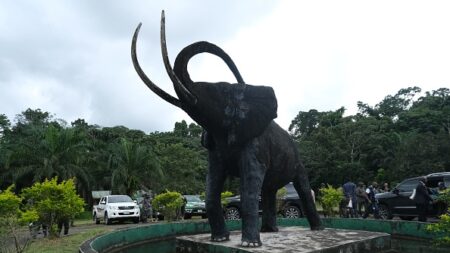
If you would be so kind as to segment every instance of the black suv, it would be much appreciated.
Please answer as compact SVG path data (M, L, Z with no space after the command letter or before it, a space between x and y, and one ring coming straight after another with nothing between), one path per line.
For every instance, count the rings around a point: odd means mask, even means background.
M395 216L399 216L403 220L411 220L418 216L414 200L409 199L418 184L421 177L416 177L407 179L398 184L392 191L383 193L376 194L376 198L378 199L379 207L379 212L382 219L391 219ZM437 197L438 191L438 183L442 181L447 189L450 185L450 172L442 172L440 173L433 173L426 176L427 180L427 186L433 194L431 195L434 200ZM432 217L436 217L446 212L447 208L446 204L442 202L437 202L429 205L427 216Z
M280 214L287 218L298 218L304 216L301 206L299 197L292 183L290 183L285 186L286 191L286 195L281 199L282 202L280 210ZM227 199L228 203L226 204L225 211L225 218L228 220L235 220L240 219L240 210L241 206L240 197L239 195L237 196L231 197ZM262 213L261 204L261 196L259 202L259 210L260 214Z

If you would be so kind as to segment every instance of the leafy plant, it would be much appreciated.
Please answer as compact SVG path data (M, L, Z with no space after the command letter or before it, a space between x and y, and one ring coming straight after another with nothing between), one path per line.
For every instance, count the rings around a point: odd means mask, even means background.
M287 189L284 187L283 187L279 189L276 194L276 205L277 211L281 211L283 207L283 200L287 193Z
M320 196L321 196L319 200L322 206L324 213L329 216L334 216L336 215L335 208L339 207L339 203L343 200L344 197L342 193L342 189L340 188L334 188L330 185L326 186L328 187L320 188Z
M41 183L35 183L32 187L23 189L22 196L27 202L27 210L34 211L38 214L40 222L49 226L50 234L53 237L57 236L56 225L59 221L66 219L73 219L78 214L84 211L84 202L82 198L77 195L74 183L74 179L71 179L58 183L56 177L50 180L46 180Z
M183 199L181 194L177 192L173 191L170 191L166 190L166 192L155 196L155 197L152 202L152 204L155 209L155 210L159 210L164 216L164 218L170 221L175 220L179 215L179 213L183 204Z
M233 196L233 193L230 191L224 191L226 192L222 192L221 195L221 200L222 208L223 208L227 205L229 201L228 200L229 197Z
M19 234L20 236L19 230L26 220L35 220L36 216L30 217L29 213L25 213L21 212L20 207L22 199L13 192L14 185L10 185L4 192L0 192L0 243L0 248L7 248L7 245L2 245L9 241L12 236L14 243L14 248L16 252L23 252L26 248L28 244L28 240L24 241L20 241ZM26 217L29 219L20 219Z
M450 206L447 213L440 216L440 219L438 223L431 224L427 225L427 230L434 233L440 234L444 235L434 239L434 242L439 245L446 245L450 246ZM442 192L441 192L436 200L445 202L449 207L450 205L450 189L447 189Z

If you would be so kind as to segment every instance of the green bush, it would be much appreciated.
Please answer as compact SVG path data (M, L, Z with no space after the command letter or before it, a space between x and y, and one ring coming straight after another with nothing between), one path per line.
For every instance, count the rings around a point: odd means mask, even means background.
M441 201L445 203L449 206L448 213L446 214L441 215L438 223L431 224L427 225L427 230L436 233L444 235L435 239L434 238L434 242L439 245L445 245L450 246L450 214L449 216L450 210L450 189L446 189L446 190L440 193L437 199L437 201Z
M15 252L23 252L26 248L28 244L28 240L20 240L20 227L30 222L36 221L38 217L36 212L29 211L23 212L20 209L22 201L22 198L16 195L13 191L15 185L12 185L0 193L0 252L3 252L2 249L6 249L8 246L7 242L12 238L14 242L14 248ZM7 252L8 250L4 251Z
M165 191L167 192L156 195L152 202L153 207L154 209L159 211L163 214L165 219L169 221L175 220L179 217L179 213L183 204L183 199L181 194L177 192Z
M221 200L222 208L226 208L224 207L229 203L228 198L234 195L231 191L226 191L221 193Z
M73 179L71 179L58 183L56 178L42 182L35 183L32 187L23 189L22 196L27 202L26 210L30 211L30 216L34 211L38 214L40 223L41 222L48 225L50 234L52 237L57 236L56 224L60 221L67 219L73 219L75 216L84 211L84 201L81 197L77 195Z
M279 189L276 194L276 204L277 212L281 212L284 207L283 205L284 201L283 200L287 193L287 189L284 187L283 187Z
M339 203L343 200L344 197L341 188L334 188L330 185L327 185L329 186L320 189L320 198L319 200L322 207L325 215L331 216L335 216L336 214L335 208L336 209L340 208L339 207Z

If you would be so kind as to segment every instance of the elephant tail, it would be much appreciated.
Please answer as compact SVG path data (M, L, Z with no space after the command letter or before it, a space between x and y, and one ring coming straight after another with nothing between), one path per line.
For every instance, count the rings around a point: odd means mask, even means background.
M193 83L189 75L187 68L188 63L191 58L196 55L202 53L209 53L217 56L221 58L227 65L230 69L234 75L236 79L239 84L245 84L245 83L235 64L229 55L226 53L219 47L214 44L204 41L200 41L185 47L178 55L175 61L174 66L174 71L175 73L182 83L188 85Z
M297 168L298 173L293 182L295 188L300 197L301 205L302 203L302 208L306 215L308 221L312 230L318 230L323 229L322 223L316 208L313 198L312 192L306 170L302 163L297 164Z

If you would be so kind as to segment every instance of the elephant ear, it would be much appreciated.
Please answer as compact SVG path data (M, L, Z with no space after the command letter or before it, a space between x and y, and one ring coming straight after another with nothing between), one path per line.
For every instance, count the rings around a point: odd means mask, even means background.
M273 119L277 117L277 102L276 97L272 88L265 86L256 86L245 84L233 84L227 95L227 105L225 109L225 116L224 125L227 130L227 141L229 146L242 146L252 139L262 134Z

